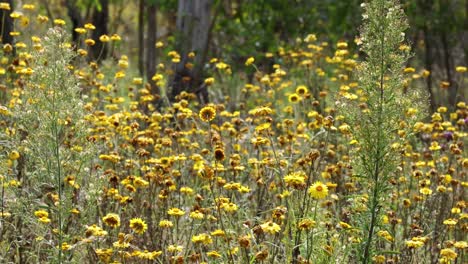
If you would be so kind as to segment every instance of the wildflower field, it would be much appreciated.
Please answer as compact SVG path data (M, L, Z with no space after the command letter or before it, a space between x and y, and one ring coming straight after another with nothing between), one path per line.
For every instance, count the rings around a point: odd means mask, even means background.
M466 64L454 65L452 83L440 82L435 96L455 96L431 110L430 96L424 87L433 72L416 64L412 66L407 62L413 53L404 32L410 26L398 1L372 0L361 5L362 19L360 33L350 41L326 42L320 35L310 33L297 38L292 45L279 45L275 51L245 57L235 68L223 55L206 57L199 82L194 86L191 77L200 62L197 50L183 53L164 38L153 42L158 57L151 77L139 72L125 36L114 32L95 36L100 25L86 22L75 28L68 19L50 18L40 1L32 3L18 1L0 2L3 37L8 18L15 27L9 33L14 42L1 41L0 57L0 263L419 263L468 263L467 247L468 215L466 198L468 159L466 154L468 115L466 99L468 76ZM177 76L181 69L189 74Z

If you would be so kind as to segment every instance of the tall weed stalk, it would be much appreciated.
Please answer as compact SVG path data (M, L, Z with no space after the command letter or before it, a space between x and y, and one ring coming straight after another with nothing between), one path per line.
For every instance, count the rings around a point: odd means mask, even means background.
M81 194L88 184L89 179L85 179L85 166L91 150L86 141L83 105L77 80L72 71L71 61L74 55L71 47L67 44L67 36L62 29L54 28L48 31L41 41L43 48L34 51L30 63L34 69L24 80L25 85L20 104L16 106L14 113L20 137L18 143L27 158L25 162L26 173L22 183L21 195L24 205L25 214L34 217L34 212L40 210L47 212L48 216L36 213L35 217L42 216L38 219L30 219L32 225L43 225L33 241L47 245L47 251L39 250L41 258L35 261L45 261L63 263L72 256L69 246L70 240L73 234L68 234L69 230L79 230L69 227L76 225L82 210L78 204L86 198Z
M362 4L363 10L363 23L358 41L365 56L365 60L358 67L359 86L356 92L360 96L361 100L345 100L341 105L342 111L351 127L354 139L358 141L358 147L354 155L354 161L355 173L363 190L363 197L367 204L367 209L355 215L355 221L361 231L359 245L356 249L354 260L363 263L370 263L378 250L377 232L382 228L382 216L389 204L388 199L390 188L389 180L397 171L399 148L406 139L398 135L397 131L401 126L401 121L406 109L410 106L417 93L404 94L403 68L409 56L409 46L405 44L405 30L409 27L403 10L397 0L373 0ZM418 117L412 117L405 122L414 122Z

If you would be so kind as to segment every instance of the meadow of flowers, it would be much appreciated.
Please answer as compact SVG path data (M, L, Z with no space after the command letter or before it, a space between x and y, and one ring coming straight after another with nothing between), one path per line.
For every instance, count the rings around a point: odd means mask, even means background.
M211 103L201 106L195 94L183 91L173 102L167 96L174 67L181 60L177 51L167 51L164 41L156 44L163 54L153 79L147 81L138 76L124 50L119 50L120 36L116 34L94 40L89 37L96 25L88 24L74 30L81 35L79 45L71 44L65 20L50 21L35 5L24 4L12 13L17 28L15 45L2 44L0 60L0 258L2 263L361 263L363 250L369 244L369 263L466 263L468 220L466 197L468 159L465 152L468 118L468 106L463 100L452 106L442 106L430 114L421 85L431 73L423 69L401 66L394 96L413 99L397 101L399 114L388 117L386 111L381 113L382 121L394 118L396 125L386 129L388 149L382 148L395 165L384 171L386 176L374 182L363 179L357 168L367 136L357 128L369 126L359 121L373 113L361 80L360 58L348 48L348 42L327 43L310 34L291 47L263 55L271 62L271 68L257 67L254 57L246 60L244 70L253 72L252 78L234 70L221 58L210 58L207 68ZM120 55L99 64L88 60L88 48L98 41L116 49ZM466 90L467 68L461 65L456 68L460 87ZM372 214L372 241L368 237L368 209L377 204ZM396 50L405 51L410 48L402 42ZM155 95L153 87L158 87L162 93ZM2 2L0 9L10 8ZM393 80L382 75L382 81ZM379 192L378 204L373 198Z

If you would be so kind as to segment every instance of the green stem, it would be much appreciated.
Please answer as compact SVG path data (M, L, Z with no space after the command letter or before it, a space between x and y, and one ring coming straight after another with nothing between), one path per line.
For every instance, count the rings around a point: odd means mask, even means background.
M314 240L314 232L312 228L311 240L310 238L310 242L311 241L310 245L308 245L307 250L307 260L310 260L311 256L313 252ZM316 200L314 207L314 212L313 219L315 223L316 221L317 211L318 207L317 209L318 204L318 200Z
M383 107L384 99L384 84L385 62L385 30L382 28L380 38L380 64L380 73L379 80L380 78L379 89L380 95L378 103L378 108L377 135L376 150L376 154L374 158L374 166L375 170L372 176L372 189L371 215L371 219L363 256L362 263L368 263L370 259L371 255L371 247L378 214L379 212L379 184L381 169L380 162L381 164L381 139ZM381 15L384 16L385 3L381 3ZM382 20L380 23L383 27L384 22Z

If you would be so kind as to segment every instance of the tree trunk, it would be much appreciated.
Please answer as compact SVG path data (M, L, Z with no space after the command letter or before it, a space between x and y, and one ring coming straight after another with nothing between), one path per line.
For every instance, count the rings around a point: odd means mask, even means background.
M14 48L14 41L13 37L9 34L14 30L13 25L13 20L10 16L11 13L14 7L13 4L14 0L8 0L6 1L10 6L10 10L1 10L1 14L2 20L0 21L0 25L2 30L1 35L1 42L4 44L9 44L13 46ZM13 52L15 51L13 48Z
M78 47L79 43L79 33L74 30L76 28L80 27L82 24L82 20L80 12L77 6L76 5L76 0L68 0L64 3L66 4L68 16L69 16L72 23L72 40L76 47Z
M176 66L174 78L172 82L172 92L170 98L172 101L182 91L196 92L201 103L208 103L208 95L205 84L203 86L203 67L206 59L210 34L212 27L212 17L211 12L213 0L186 1L180 0L178 3L178 8L176 25L177 31L177 42L176 46L181 56L181 61ZM188 53L193 51L196 55L194 61L194 65L192 69L188 69L184 66L189 62Z
M156 64L157 58L156 49L155 45L157 36L157 20L156 18L157 8L156 4L148 3L147 10L147 30L146 53L146 76L149 83L151 84L152 92L153 93L159 94L159 90L158 88L151 79L156 72Z
M442 47L443 45L444 62L446 74L446 78L447 80L450 84L448 90L448 102L450 109L454 110L456 108L456 104L458 91L458 85L455 81L453 77L452 69L453 67L452 58L448 41L447 36L447 32L443 31L441 37Z
M140 0L139 3L138 27L138 69L141 76L145 75L144 74L144 18L145 0Z
M109 0L100 0L101 7L101 11L95 6L92 17L92 21L93 25L97 28L92 32L92 38L96 41L95 45L91 47L91 54L90 58L94 60L99 62L107 57L107 43L104 43L99 40L100 36L108 34L108 29L107 29L109 18Z
M432 73L433 68L432 66L433 62L432 53L432 46L430 38L430 34L427 25L425 25L423 31L424 37L424 41L425 47L424 45L425 53L425 67L430 73L428 77L427 75L426 82L426 87L429 94L431 112L435 111L437 107L437 103L435 97L434 92L432 89L432 79L433 71Z
M468 1L465 1L465 24L463 32L462 39L463 46L465 58L465 65L468 65Z
M422 31L422 37L424 41L424 59L425 69L429 71L429 74L426 79L426 88L429 95L430 105L430 111L433 112L437 109L437 102L436 97L437 91L433 91L433 79L434 71L433 73L434 57L434 53L437 49L434 49L433 42L436 38L432 35L436 35L433 24L434 19L433 16L434 3L433 0L418 0L417 3L417 10L424 10L425 12L416 14L417 16L421 16L424 20L423 24L420 27ZM413 50L417 50L418 48L417 44L418 40L416 39L412 42L414 43ZM420 32L417 31L417 36Z

